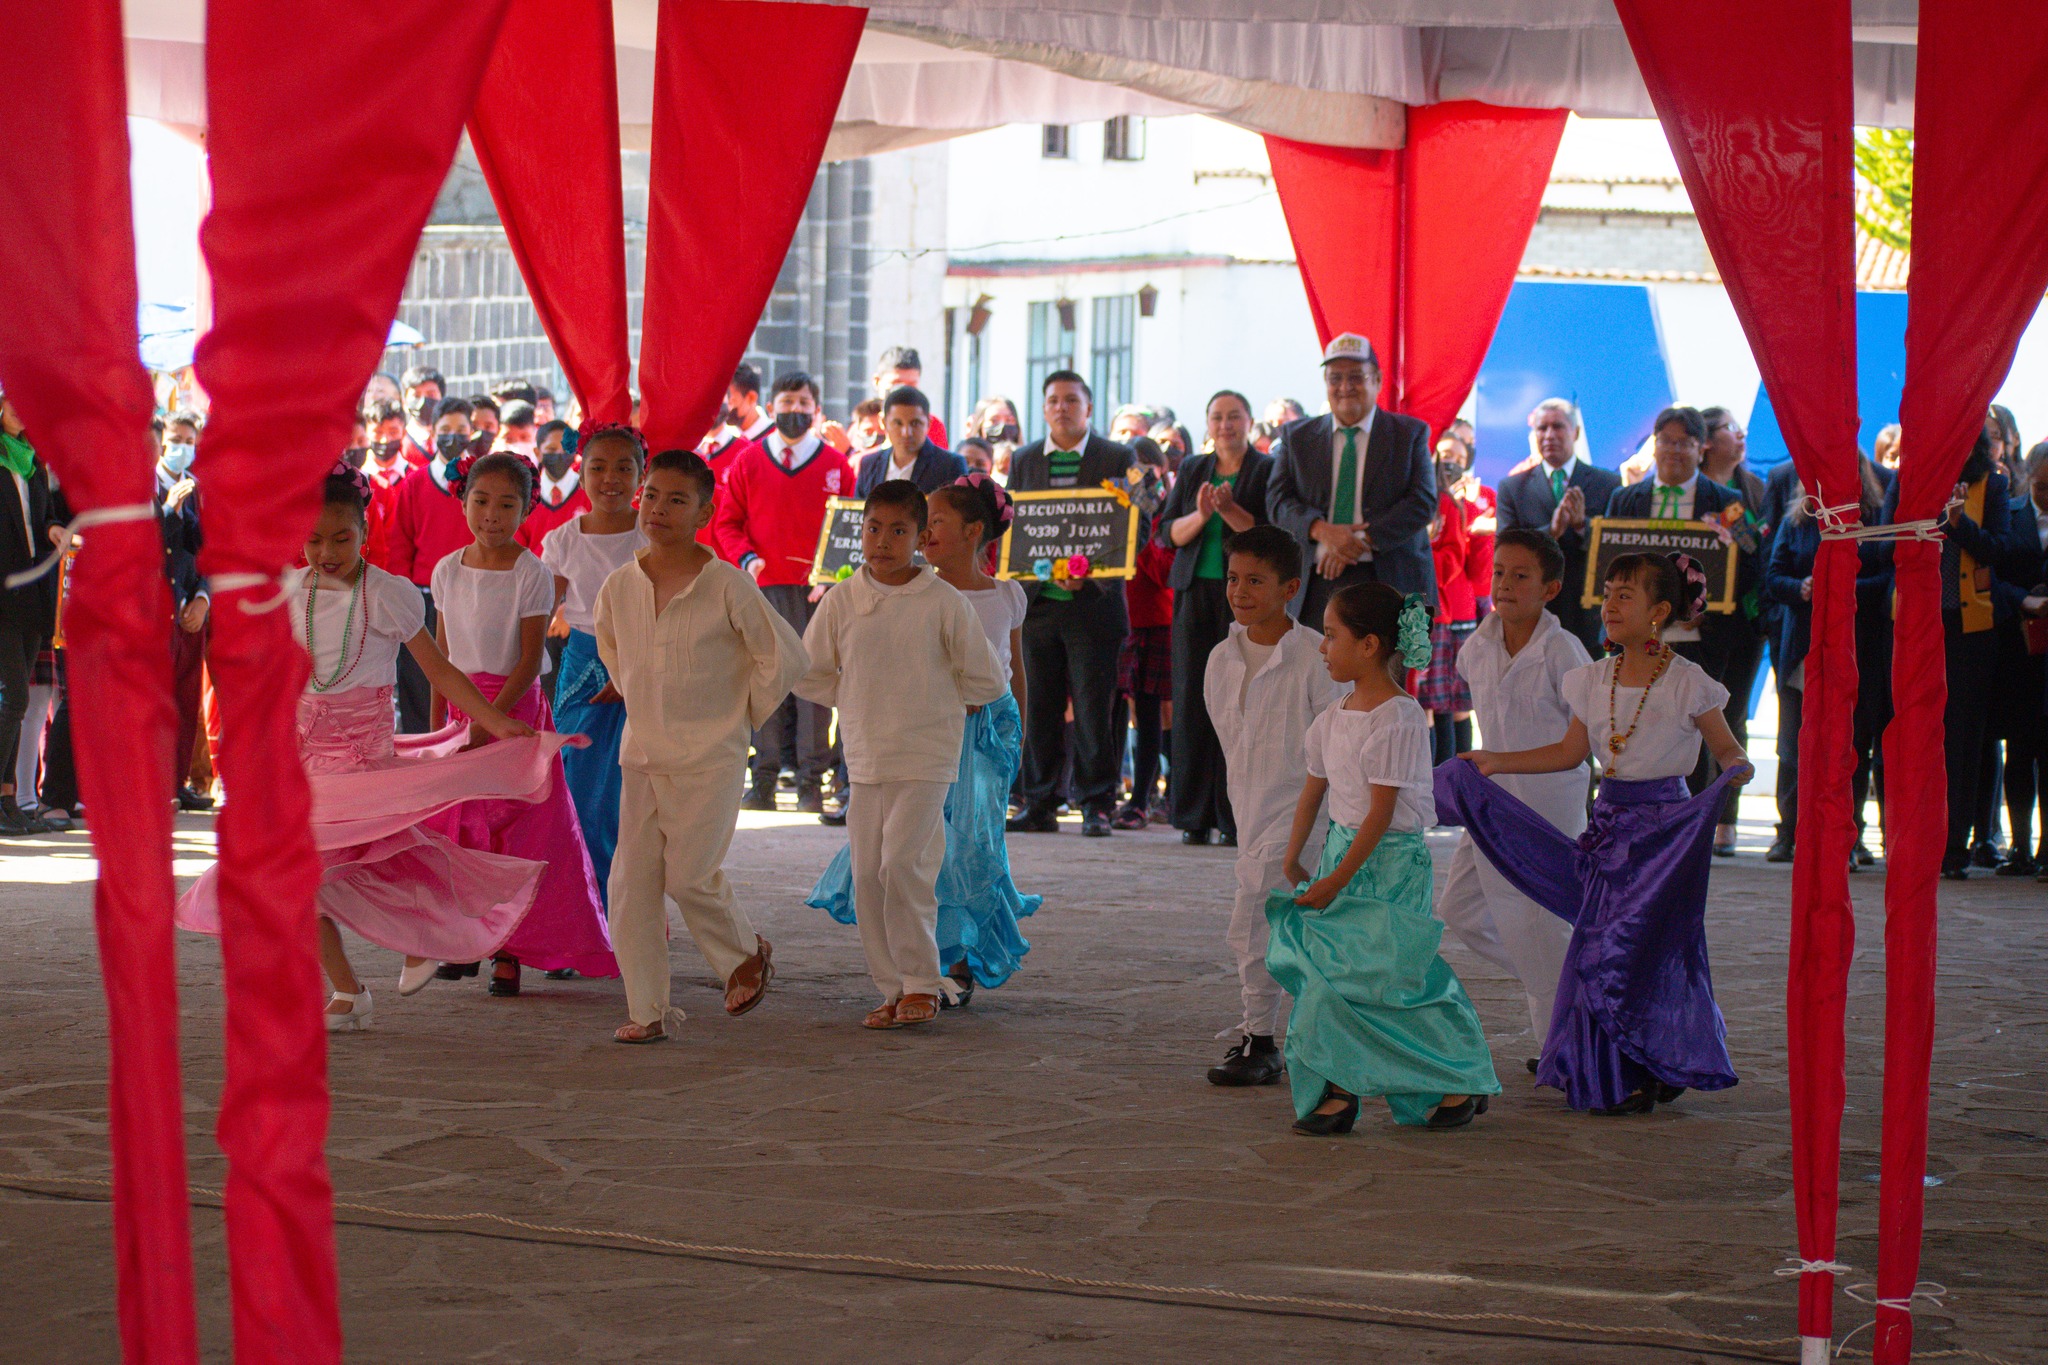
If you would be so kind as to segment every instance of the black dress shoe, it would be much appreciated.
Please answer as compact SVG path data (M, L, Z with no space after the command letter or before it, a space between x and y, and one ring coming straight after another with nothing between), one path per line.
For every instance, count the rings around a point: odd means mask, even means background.
M1058 821L1051 811L1027 809L1005 821L1005 830L1011 833L1052 834L1058 832Z
M1993 869L1997 867L2000 861L2001 855L1997 846L1989 841L1978 842L1972 849L1970 856L1970 864L1978 868Z
M1997 867L1994 876L2013 878L2034 876L2039 869L2035 860L2023 853L2014 853Z
M1110 816L1105 812L1089 812L1083 815L1081 832L1084 837L1097 838L1107 838L1113 833Z
M1485 1097L1469 1096L1463 1102L1454 1106L1439 1104L1426 1120L1424 1126L1430 1129L1446 1129L1462 1127L1470 1124L1477 1113L1481 1112Z
M1736 856L1737 850L1735 845L1731 843L1724 844L1716 843L1712 848L1712 856L1722 858L1731 858Z
M1795 855L1794 846L1790 839L1780 837L1771 844L1765 855L1766 863L1793 863Z
M1670 1104L1686 1093L1686 1087L1669 1085L1660 1081L1656 1089L1656 1101L1661 1104Z
M574 980L581 979L581 974L574 968L546 970L543 977L549 980Z
M211 811L215 805L214 799L193 789L188 784L178 789L176 800L180 809L187 812L202 812Z
M1237 840L1234 834L1219 830L1212 841L1217 847L1233 848L1237 847Z
M1243 1038L1229 1049L1223 1062L1209 1069L1207 1079L1211 1084L1224 1087L1247 1087L1273 1084L1285 1074L1284 1062L1273 1038L1268 1035L1250 1035Z
M1532 1075L1538 1074L1540 1058L1528 1058L1525 1063L1527 1071Z
M815 783L800 787L797 796L796 808L801 813L824 814L824 799L820 789Z
M847 815L844 805L836 808L828 806L818 814L819 822L823 825L831 827L844 827L847 822Z
M1656 1096L1647 1090L1634 1093L1615 1105L1593 1109L1588 1112L1595 1116L1609 1117L1647 1114L1653 1111L1656 1103Z
M14 795L0 797L0 834L19 835L37 835L51 832L53 828L48 822L21 810Z
M751 788L742 801L741 809L751 811L773 811L777 809L774 788L764 788L758 785Z
M1874 855L1864 842L1859 839L1853 850L1853 856L1855 861L1859 866L1866 867L1874 866L1875 860Z
M434 975L437 980L456 980L476 977L479 973L479 964L475 962L465 963L444 963L436 969Z
M1207 846L1210 841L1208 830L1184 830L1181 834L1181 841L1184 845L1195 846Z
M1345 1107L1332 1114L1313 1113L1294 1122L1291 1131L1304 1136L1327 1136L1349 1134L1353 1129L1359 1113L1359 1098L1355 1095L1345 1095ZM1335 1087L1327 1087L1324 1100L1337 1097L1332 1093Z
M495 997L514 997L520 995L520 965L517 959L509 956L501 956L494 959L494 971L487 987L488 994ZM510 967L510 974L501 974L499 968Z
M949 1000L941 992L940 1001L941 1010L965 1008L971 1003L975 990L975 983L971 975L964 980L957 976L948 976L956 992L955 998Z

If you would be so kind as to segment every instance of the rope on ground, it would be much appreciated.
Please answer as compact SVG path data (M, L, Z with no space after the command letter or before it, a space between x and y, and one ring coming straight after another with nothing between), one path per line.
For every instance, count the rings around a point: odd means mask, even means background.
M734 1244L696 1243L625 1231L538 1223L486 1212L435 1213L335 1200L334 1210L365 1216L337 1222L401 1232L442 1230L502 1240L534 1241L488 1230L485 1224L572 1241L548 1240L536 1244L582 1246L603 1250L639 1250L701 1258L734 1258L773 1263L803 1262L909 1273L933 1280L962 1275L1002 1275L1033 1282L1029 1285L980 1287L1096 1291L1159 1302L1272 1311L1303 1310L1385 1320L1379 1325L1473 1332L1484 1331L1486 1324L1508 1324L1593 1336L1580 1345L1630 1345L1665 1350L1692 1350L1739 1359L1780 1361L1800 1346L1800 1337L1742 1338L1673 1328L1590 1323L1503 1312L1450 1313L1349 1300L1066 1275L1037 1268L999 1263L928 1262L862 1253L764 1249ZM62 1199L39 1186L58 1185L107 1190L110 1204L112 1181L99 1178L0 1171L0 1189ZM1987 1365L2018 1364L1974 1349L1915 1351L1918 1360L1971 1360ZM220 1203L201 1203L197 1195L219 1202L225 1193L217 1188L190 1186L195 1206L218 1208ZM1490 1334L1535 1337L1499 1328ZM1845 1355L1867 1359L1869 1352L1849 1350ZM404 1226L407 1222L437 1225L428 1229Z

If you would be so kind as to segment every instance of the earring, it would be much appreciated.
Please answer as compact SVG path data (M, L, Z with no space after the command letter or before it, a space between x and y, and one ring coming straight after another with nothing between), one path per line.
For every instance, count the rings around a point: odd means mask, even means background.
M1644 650L1647 655L1654 658L1661 654L1665 647L1658 636L1653 634L1644 646Z

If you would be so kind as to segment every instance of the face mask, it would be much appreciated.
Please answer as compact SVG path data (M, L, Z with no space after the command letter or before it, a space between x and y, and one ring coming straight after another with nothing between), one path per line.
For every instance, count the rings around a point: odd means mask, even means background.
M551 478L559 481L567 472L574 458L569 452L556 450L543 453L540 458L543 467Z
M161 457L162 464L173 476L181 478L190 470L195 454L196 447L189 443L174 442L165 444Z
M435 438L435 448L438 456L444 460L452 461L460 457L471 438L462 434L449 432L437 434Z
M416 423L423 426L431 423L439 406L439 401L421 394L414 394L406 399L405 410L409 418Z
M774 418L776 428L786 441L793 442L799 441L809 433L814 421L813 414L804 412L778 412Z
M346 448L343 453L343 460L353 468L360 469L365 465L369 452L367 447L357 446Z
M368 448L382 462L388 462L397 456L402 442L394 441L373 442Z

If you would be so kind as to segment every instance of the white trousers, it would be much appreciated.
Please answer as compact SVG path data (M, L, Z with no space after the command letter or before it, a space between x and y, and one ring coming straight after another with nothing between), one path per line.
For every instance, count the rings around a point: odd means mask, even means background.
M1445 887L1435 906L1440 919L1468 949L1519 979L1525 992L1533 1034L1539 1045L1546 1038L1559 979L1572 935L1571 925L1516 890L1465 836L1454 851Z
M664 894L676 902L688 931L719 980L726 981L757 949L754 927L737 902L721 868L734 831L742 795L742 771L681 774L649 773L623 768L619 836L608 884L608 919L614 952L620 965L632 1021L641 1025L665 1021L671 1015L671 987Z
M951 784L946 782L852 783L847 814L857 924L870 972L884 1003L893 1003L908 994L941 995L944 990L935 935L937 913L936 882L945 850L944 804Z
M1236 892L1226 941L1236 958L1241 990L1243 1016L1239 1024L1218 1036L1227 1037L1257 1036L1278 1037L1285 995L1265 966L1270 931L1265 909L1268 892L1287 886L1284 874L1285 844L1267 844L1254 848L1241 848L1235 863Z

